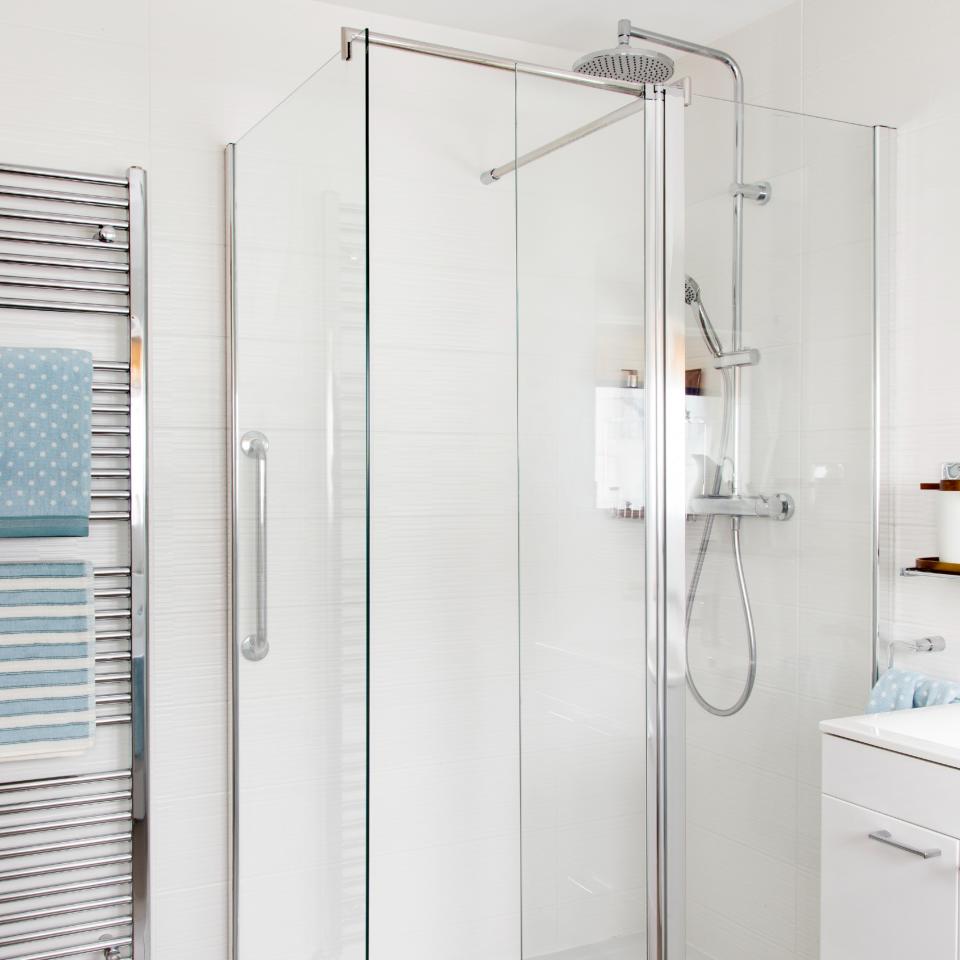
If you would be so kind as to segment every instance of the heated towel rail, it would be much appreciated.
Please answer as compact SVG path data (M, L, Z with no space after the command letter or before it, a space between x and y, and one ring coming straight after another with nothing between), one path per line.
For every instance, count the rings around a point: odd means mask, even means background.
M91 751L75 757L0 764L0 960L114 960L147 958L147 619L146 204L144 170L133 167L123 177L0 164L0 343L19 346L81 346L94 352L90 535L86 541L30 541L30 552L59 559L70 553L95 562L97 744ZM7 541L4 557L23 559L23 541Z

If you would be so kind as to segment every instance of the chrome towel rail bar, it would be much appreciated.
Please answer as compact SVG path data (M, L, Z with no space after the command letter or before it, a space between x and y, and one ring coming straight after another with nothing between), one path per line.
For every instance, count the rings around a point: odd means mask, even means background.
M125 283L114 283L103 281L85 281L28 276L2 275L0 279L0 285L7 286L33 287L44 288L125 294L129 292L129 285Z
M83 194L66 191L44 190L28 187L21 187L0 183L0 196L17 197L87 205L126 209L129 205L126 197Z
M19 902L24 900L66 894L88 890L102 889L107 887L122 886L131 883L133 877L129 874L121 874L106 877L44 887L27 888L0 895L0 905Z
M66 171L26 165L6 164L0 164L0 173L15 174L32 177L115 186L124 188L128 186L128 178L100 174L70 171Z
M50 917L66 915L87 910L101 909L113 906L124 906L132 903L132 897L127 895L46 907L42 909L0 915L0 922L9 923L28 921Z
M128 315L130 309L126 306L75 302L48 301L36 299L0 297L0 306L12 309L33 310L51 312L61 312Z
M37 833L119 822L129 820L129 813L119 813L93 817L83 817L52 821L47 821L35 824L24 824L0 828L0 837L17 836L33 833ZM0 921L7 919L0 915Z
M80 946L55 950L51 952L37 953L10 958L10 960L61 960L65 958L78 956L87 953L94 953L104 957L108 957L112 948L118 948L132 945L133 941L132 937L124 937L88 943Z
M43 266L81 270L115 272L126 273L128 269L127 262L104 260L86 260L78 258L58 257L52 257L5 251L0 253L0 263L5 263L35 266ZM103 247L115 245L102 243Z
M60 873L130 862L133 857L129 854L120 854L103 857L93 858L49 864L0 873L0 881L28 879L32 877L54 875Z
M81 774L49 778L12 782L0 783L0 794L29 790L53 788L81 784L130 779L130 770L116 770L104 772Z
M130 926L132 922L131 915L118 918L110 918L78 924L10 937L0 937L0 947L2 947L34 942L45 939L64 936L82 932L89 932L116 927Z
M126 241L116 240L109 242L96 238L76 237L52 234L41 234L16 230L0 229L0 240L18 241L32 243L77 247L92 247L112 251L129 251L129 245Z
M128 842L132 839L130 832L119 834L110 834L99 837L82 838L73 840L66 840L55 843L35 844L27 846L0 850L0 860L11 859L22 856L30 856L42 854L66 852L70 850Z
M75 806L126 800L132 799L132 791L127 789L97 794L90 794L75 796L40 799L0 805L0 815L28 812L34 810L44 810Z
M0 208L0 218L7 219L74 226L109 227L115 229L127 230L129 226L128 220L114 219L108 219L94 216L74 215L34 210L11 208ZM101 241L108 247L114 244L109 241Z

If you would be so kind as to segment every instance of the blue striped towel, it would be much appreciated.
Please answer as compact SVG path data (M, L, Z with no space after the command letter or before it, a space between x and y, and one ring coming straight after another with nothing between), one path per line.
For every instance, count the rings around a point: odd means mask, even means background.
M95 730L95 625L93 571L91 565L84 562L28 562L20 563L0 563L0 759L5 760L58 756L78 752L92 746Z
M85 351L68 349L0 348L0 537L85 537L88 533L90 505L90 457L92 382L92 355Z

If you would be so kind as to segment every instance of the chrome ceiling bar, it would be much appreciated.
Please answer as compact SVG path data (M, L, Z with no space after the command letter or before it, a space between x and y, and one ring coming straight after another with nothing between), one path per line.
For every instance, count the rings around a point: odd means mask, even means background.
M515 159L481 173L480 178L484 184L490 184L526 165L602 129L643 110L645 102L644 98L639 98L558 138Z
M640 97L645 85L581 74L573 71L520 61L509 58L389 35L365 31L359 28L343 27L341 31L341 58L348 61L351 57L351 46L354 40L363 40L372 45L404 50L425 55L525 74L544 77Z

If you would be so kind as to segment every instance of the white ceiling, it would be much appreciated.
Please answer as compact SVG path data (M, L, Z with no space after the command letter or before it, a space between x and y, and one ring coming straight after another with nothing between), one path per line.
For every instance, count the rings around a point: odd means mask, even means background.
M624 16L657 32L670 33L701 42L711 42L788 5L792 0L407 0L356 0L356 6L377 13L413 19L468 30L585 52L615 45L617 21Z

